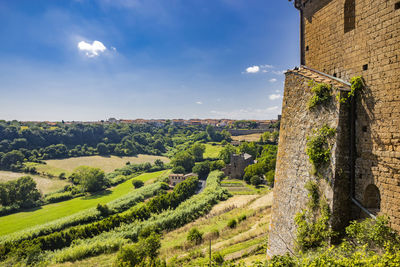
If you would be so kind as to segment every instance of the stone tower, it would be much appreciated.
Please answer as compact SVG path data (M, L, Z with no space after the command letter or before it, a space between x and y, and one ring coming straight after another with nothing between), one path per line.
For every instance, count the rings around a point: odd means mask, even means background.
M295 0L295 6L300 12L300 29L301 67L287 72L286 76L276 173L276 177L268 253L272 255L293 251L295 246L296 226L294 220L295 214L305 207L308 193L304 187L307 181L317 180L332 212L330 224L334 230L341 230L350 220L360 216L373 216L379 213L389 215L391 225L395 230L400 231L400 0ZM308 136L312 135L313 130L326 124L337 131L332 143L330 163L324 174L324 179L316 180L310 171L311 165L305 150ZM349 79L355 76L363 76L365 87L346 105L333 99L328 106L311 110L307 109L307 102L313 96L307 81L322 82L333 86L333 94L345 94L349 89Z

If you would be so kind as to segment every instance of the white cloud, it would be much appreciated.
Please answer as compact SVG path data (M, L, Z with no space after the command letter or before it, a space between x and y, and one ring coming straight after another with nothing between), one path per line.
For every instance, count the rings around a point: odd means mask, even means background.
M279 94L271 94L270 96L269 94L269 99L272 100L280 99L282 96Z
M275 119L280 112L280 107L278 106L273 106L263 109L251 109L253 108L246 109L242 109L227 111L222 111L214 110L210 111L212 117L217 118L243 119Z
M272 83L273 83L277 81L277 79L273 78L268 81Z
M285 70L280 70L282 71L272 71L273 74L278 75L283 75L285 72Z
M86 52L86 56L90 57L94 57L99 55L100 51L101 53L103 52L107 49L102 42L95 40L92 44L82 41L78 43L78 49L82 51Z
M196 104L200 105L204 104L200 101L195 102Z
M266 65L262 65L259 67L264 68L274 68L274 66L272 65L264 64Z
M267 70L262 70L263 73L267 73L269 71Z
M249 73L255 73L259 72L260 68L261 67L254 65L256 66L248 67L246 70L246 72Z

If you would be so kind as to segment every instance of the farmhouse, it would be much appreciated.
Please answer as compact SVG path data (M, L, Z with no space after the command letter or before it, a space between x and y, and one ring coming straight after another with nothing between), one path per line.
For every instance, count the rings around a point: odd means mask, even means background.
M197 174L191 173L187 174L170 174L169 177L169 184L170 186L174 186L190 177L197 176Z

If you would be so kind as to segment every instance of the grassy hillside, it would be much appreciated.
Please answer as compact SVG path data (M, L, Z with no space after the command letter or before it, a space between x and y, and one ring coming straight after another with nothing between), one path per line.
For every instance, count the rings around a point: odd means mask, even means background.
M231 260L237 263L251 257L255 260L258 258L265 259L265 252L264 248L268 231L268 225L270 218L270 208L272 204L272 191L264 195L241 195L235 196L215 206L210 213L194 222L167 234L163 237L160 257L167 259L167 262L174 263L178 266L202 266L208 263L209 241L211 240L211 246L212 254L219 253L223 256L225 260ZM196 245L187 241L187 235L191 228L196 228L203 233L203 243ZM232 228L228 227L228 221L235 220L238 222L236 227ZM246 216L243 220L239 222L239 218L243 218Z
M270 209L272 202L272 192L264 193L266 194L240 195L234 196L227 200L215 205L211 211L195 221L173 231L163 234L161 246L160 257L166 259L169 264L176 264L167 266L207 266L208 260L208 256L209 240L211 239L212 247L212 255L219 253L223 256L226 261L231 260L234 264L244 263L248 266L253 266L255 261L265 261L265 247L268 230L268 225L270 218ZM79 261L61 263L50 266L112 266L116 258L116 253L104 254ZM203 242L198 245L191 244L186 240L188 232L193 228L198 228L203 234ZM246 219L242 220L235 228L231 228L227 227L228 221L241 217L246 214ZM218 236L214 235L218 231Z
M129 180L109 190L96 194L53 204L45 205L40 208L0 217L0 235L8 234L58 219L63 217L68 216L83 210L97 206L98 203L104 204L120 197L130 192L135 189L132 185L131 180ZM158 171L160 172L146 173L136 177L135 179L139 179L145 182L160 176L164 174L167 171Z
M8 171L0 171L0 182L5 182L18 179L19 178L23 176L27 176L27 175L31 176L36 183L39 190L42 194L45 194L56 191L64 187L65 185L70 184L68 181L64 180L56 179L52 179L44 177L42 177L38 175L34 175L23 173L14 172Z
M204 154L204 158L218 158L219 153L222 149L223 147L220 145L205 144L206 149Z
M137 156L122 157L112 156L92 156L78 157L63 159L49 160L45 160L46 164L29 163L29 166L34 166L40 172L48 173L52 175L57 176L63 172L69 175L75 168L83 165L100 168L106 172L110 172L118 168L123 167L128 161L132 164L138 164L147 162L154 163L155 159L159 159L168 164L169 159L165 157L160 156L146 155L139 155Z

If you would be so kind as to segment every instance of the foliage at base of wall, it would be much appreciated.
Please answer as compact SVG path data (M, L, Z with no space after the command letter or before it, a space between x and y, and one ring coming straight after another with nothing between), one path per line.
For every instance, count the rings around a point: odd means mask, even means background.
M306 184L306 188L308 191L308 197L307 208L303 210L295 216L295 222L297 226L297 232L296 241L297 249L304 252L314 248L319 247L329 242L330 238L334 236L335 234L330 227L329 222L331 216L330 209L324 196L321 197L317 183L310 181Z
M346 236L340 245L336 246L322 246L301 254L295 255L274 256L270 261L265 264L268 266L339 266L345 267L350 266L400 266L400 236L392 229L388 225L388 219L384 217L377 217L377 219L367 219L361 222L353 221L346 229Z
M330 139L335 136L336 130L332 128L331 129L328 125L324 125L323 127L317 130L313 130L313 135L307 137L306 153L309 157L310 162L313 166L313 173L318 174L320 169L325 166L330 161L331 153L331 147L329 143Z
M325 105L331 100L332 96L332 85L324 83L317 83L313 80L310 80L308 85L311 87L311 91L313 94L312 98L309 100L308 105L307 105L309 109L312 109L319 105Z

